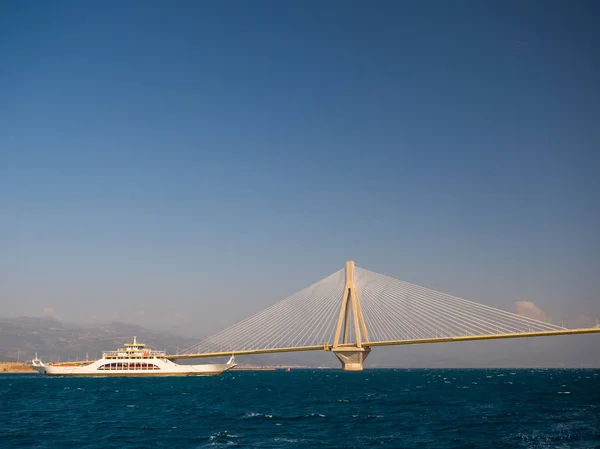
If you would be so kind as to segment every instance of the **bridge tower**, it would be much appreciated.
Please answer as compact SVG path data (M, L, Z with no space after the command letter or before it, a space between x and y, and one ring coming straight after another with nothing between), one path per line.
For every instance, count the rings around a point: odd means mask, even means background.
M359 371L363 369L363 362L369 354L371 350L368 345L369 339L368 334L357 291L354 281L354 261L347 261L345 271L346 279L342 302L337 323L334 341L331 349L342 363L343 370L350 371Z

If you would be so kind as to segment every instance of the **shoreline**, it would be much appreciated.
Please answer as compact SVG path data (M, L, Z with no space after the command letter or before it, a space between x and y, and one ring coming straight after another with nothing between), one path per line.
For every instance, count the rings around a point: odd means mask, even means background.
M38 373L30 365L26 363L16 362L0 362L0 374L33 373Z

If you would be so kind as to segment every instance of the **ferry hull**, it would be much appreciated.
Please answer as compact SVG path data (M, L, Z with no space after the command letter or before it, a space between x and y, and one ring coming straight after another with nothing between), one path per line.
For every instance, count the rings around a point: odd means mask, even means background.
M236 366L236 363L201 365L179 365L169 361L155 362L155 364L161 368L157 370L98 370L98 365L101 365L102 359L89 365L73 367L65 367L48 365L34 366L35 370L44 375L62 377L161 377L184 376L213 376L218 375Z
M159 374L155 373L139 374L124 373L116 374L99 374L93 373L89 374L81 373L72 373L68 374L58 373L43 373L50 377L92 377L96 378L115 377L190 377L217 376L222 373L189 374L185 373L163 373Z

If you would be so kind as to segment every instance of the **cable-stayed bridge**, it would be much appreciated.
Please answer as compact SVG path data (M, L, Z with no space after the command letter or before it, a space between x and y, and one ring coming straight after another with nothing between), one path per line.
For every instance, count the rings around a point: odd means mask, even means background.
M345 370L360 370L372 347L394 345L514 338L591 333L600 333L600 327L580 329L569 329L550 323L519 315L408 283L355 266L353 261L348 261L345 268L228 328L169 358L175 359L317 350L334 351Z

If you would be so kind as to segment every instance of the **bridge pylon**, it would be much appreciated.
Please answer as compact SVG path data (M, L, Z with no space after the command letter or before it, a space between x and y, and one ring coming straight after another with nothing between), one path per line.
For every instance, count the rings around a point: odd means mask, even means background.
M345 270L346 280L333 345L331 349L342 363L343 370L350 371L359 371L363 369L363 362L369 354L371 350L368 344L369 340L368 334L357 290L354 281L354 261L347 261Z

